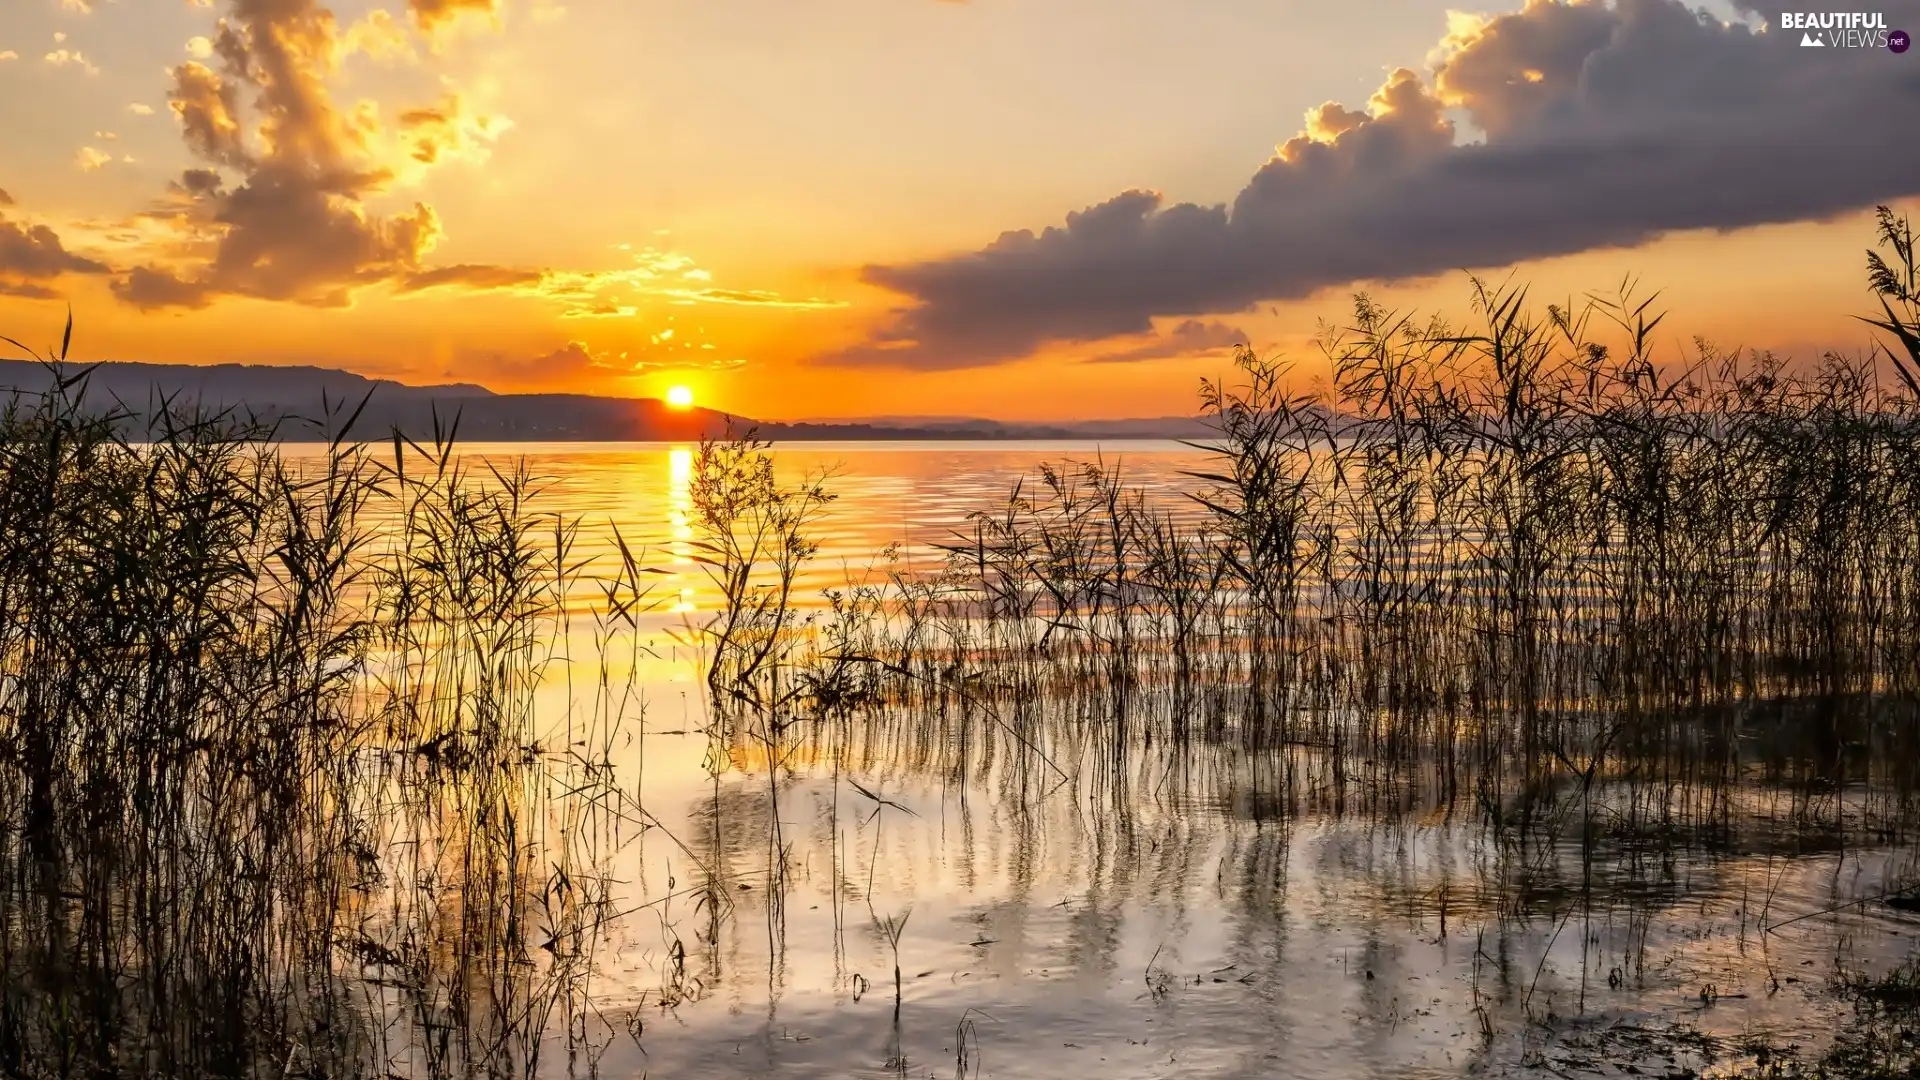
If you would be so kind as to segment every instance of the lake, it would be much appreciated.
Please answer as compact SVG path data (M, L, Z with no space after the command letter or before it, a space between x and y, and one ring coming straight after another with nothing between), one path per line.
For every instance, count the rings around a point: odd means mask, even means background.
M721 602L696 553L690 494L692 448L661 445L467 446L475 459L523 458L546 483L542 506L581 519L576 555L611 566L614 526L665 572L632 673L636 690L610 757L635 810L598 837L609 911L589 993L599 1075L664 1077L1442 1077L1484 1075L1697 1075L1764 1065L1773 1048L1819 1046L1851 1012L1831 988L1835 971L1900 955L1920 921L1875 899L1911 878L1911 852L1894 838L1876 846L1810 823L1864 816L1870 795L1847 787L1820 795L1759 774L1698 795L1714 827L1663 839L1639 817L1640 788L1599 775L1555 824L1519 841L1488 826L1471 799L1434 797L1363 754L1335 784L1325 745L1248 746L1226 737L1170 737L1183 702L1149 696L1117 707L1097 678L1055 700L1047 718L946 727L879 713L766 741L709 727L698 630ZM935 570L941 544L1047 462L1103 460L1178 514L1210 455L1173 443L802 444L775 448L781 478L824 473L837 498L814 532L821 548L799 579L797 603L818 612L824 591L871 578L889 544L907 572ZM598 677L591 664L551 665L537 695L544 730L574 732ZM1102 735L1091 721L1114 707L1139 709L1128 737ZM591 655L591 618L576 613L566 649Z
M904 570L933 569L942 557L935 545L952 541L974 511L1003 504L1016 484L1044 464L1072 460L1118 467L1128 481L1165 494L1170 502L1183 501L1184 473L1206 466L1210 455L1174 441L1123 440L1106 442L814 442L781 444L775 459L781 479L789 483L811 475L825 476L837 502L813 534L821 549L806 569L798 600L818 605L822 589L840 586L884 566L883 549L899 544ZM673 594L672 606L683 611L710 610L715 600L705 577L692 562L694 535L690 489L696 445L657 443L463 443L462 455L477 462L523 461L540 483L539 509L577 519L583 525L576 552L602 568L618 558L611 527L675 571L660 587ZM294 443L285 448L292 460L312 460L320 447Z

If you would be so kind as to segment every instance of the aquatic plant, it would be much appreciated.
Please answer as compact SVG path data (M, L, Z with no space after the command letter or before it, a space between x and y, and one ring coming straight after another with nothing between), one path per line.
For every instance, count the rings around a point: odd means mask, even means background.
M890 663L892 698L903 708L936 708L955 693L1030 733L1025 713L1052 696L1101 686L1115 742L1138 734L1120 699L1153 689L1171 730L1230 737L1251 748L1295 747L1321 790L1346 791L1359 765L1375 792L1428 776L1442 799L1467 782L1476 805L1498 824L1558 823L1565 791L1590 800L1600 779L1631 780L1618 829L1639 830L1698 795L1702 821L1740 770L1734 730L1762 724L1798 739L1796 768L1841 786L1871 766L1905 799L1915 777L1889 757L1844 749L1911 737L1920 637L1913 597L1920 582L1920 403L1904 380L1883 384L1877 356L1828 356L1807 371L1697 342L1692 355L1661 361L1652 348L1663 318L1629 281L1613 295L1533 311L1524 290L1474 281L1472 327L1388 312L1362 296L1349 323L1323 335L1332 382L1320 395L1298 390L1289 364L1240 351L1240 384L1203 384L1202 403L1219 431L1187 509L1128 488L1114 463L1054 466L1015 486L1002 506L977 510L937 579L893 580L870 623L898 636L860 652L947 659ZM1896 263L1872 256L1871 281L1887 308L1881 327L1911 348L1916 317L1904 225L1883 213L1879 230Z
M88 374L63 369L52 393L10 401L0 419L0 1070L12 1076L530 1075L557 1026L571 1053L591 1056L605 1041L588 1008L608 888L597 867L619 838L608 823L619 807L605 769L613 712L554 731L535 717L530 698L550 651L571 526L532 512L528 476L500 470L478 484L452 452L452 432L433 448L395 442L391 461L348 439L356 411L330 408L328 441L317 463L296 466L276 453L272 431L242 416L158 401L149 438L131 442L122 412L80 408ZM636 578L608 593L628 608L645 603Z

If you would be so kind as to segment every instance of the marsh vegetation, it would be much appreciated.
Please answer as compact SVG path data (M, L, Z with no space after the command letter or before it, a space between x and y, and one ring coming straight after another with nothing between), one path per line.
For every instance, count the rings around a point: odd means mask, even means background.
M137 410L160 425L133 441L121 416L83 407L84 369L0 415L0 1065L11 1076L631 1076L669 1063L649 1027L721 990L742 925L763 926L766 985L783 986L790 923L829 929L833 1002L883 1001L886 1049L832 1069L990 1076L1002 1020L971 1005L931 1019L938 1059L914 1042L915 949L929 921L888 884L902 843L974 849L974 800L1028 862L1068 817L1090 856L1065 940L1152 1017L1204 1010L1209 986L1285 999L1301 889L1333 890L1401 928L1339 953L1338 978L1384 984L1404 951L1432 947L1443 992L1359 999L1389 1031L1450 1011L1473 1047L1449 1065L1562 1071L1636 1056L1617 1014L1657 992L1699 1004L1844 992L1860 1024L1830 1049L1667 1032L1648 1050L1772 1074L1895 1075L1912 1065L1913 981L1895 931L1911 889L1920 764L1920 298L1911 231L1885 212L1869 277L1889 352L1800 364L1698 344L1683 357L1659 354L1661 315L1629 285L1606 298L1540 306L1521 289L1476 281L1461 324L1388 312L1365 298L1324 334L1325 380L1243 351L1233 379L1201 389L1218 436L1178 494L1146 489L1113 458L1043 467L943 541L937 570L881 554L820 598L798 587L834 498L832 476L781 477L774 449L749 437L705 443L690 463L692 551L724 603L701 619L672 620L655 594L661 559L614 533L613 559L579 554L582 520L544 510L541 477L460 455L454 422L430 440L357 441L354 402L315 419L325 452L290 463L269 427L164 401ZM702 793L692 810L647 801L648 706L639 672L672 641L701 656ZM1122 975L1113 943L1144 893L1180 894L1204 880L1215 911L1246 930L1211 971L1162 941ZM1302 845L1339 851L1339 876L1308 873ZM1844 939L1846 952L1806 971L1805 948ZM992 956L994 910L965 947ZM1693 943L1672 927L1699 892Z

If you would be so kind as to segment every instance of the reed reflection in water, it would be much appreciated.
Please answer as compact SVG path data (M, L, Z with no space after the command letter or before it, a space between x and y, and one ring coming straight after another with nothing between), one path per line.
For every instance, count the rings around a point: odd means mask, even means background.
M1682 1027L1736 1063L1743 1045L1815 1045L1845 1017L1826 984L1835 964L1882 963L1912 931L1904 914L1863 904L1768 932L1767 926L1911 879L1910 854L1892 845L1849 853L1791 826L1798 798L1788 788L1753 788L1712 840L1678 844L1656 835L1540 836L1518 845L1473 816L1421 801L1337 805L1333 794L1297 796L1286 775L1330 771L1309 752L1267 753L1158 738L1117 751L1091 732L1048 739L1041 745L1076 780L1063 781L1014 736L989 729L939 732L903 722L818 732L798 745L773 798L763 758L741 749L710 792L649 786L649 799L683 800L683 832L713 896L726 897L727 921L687 920L699 991L691 998L652 998L645 1055L616 1058L667 1076L873 1076L906 1075L992 1075L1448 1076L1621 1058L1634 1034ZM785 890L776 906L767 889L774 818L786 823ZM1639 1064L1702 1068L1708 1055L1659 1041ZM891 980L896 962L905 976L898 1008ZM889 922L910 911L896 946ZM1624 792L1600 791L1599 799L1624 807Z

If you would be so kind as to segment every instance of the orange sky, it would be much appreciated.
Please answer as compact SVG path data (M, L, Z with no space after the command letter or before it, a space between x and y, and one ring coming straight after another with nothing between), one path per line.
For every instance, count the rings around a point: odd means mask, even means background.
M50 342L72 304L79 359L325 364L412 382L473 381L498 389L649 395L686 383L703 403L763 418L917 414L1033 419L1155 415L1191 411L1196 381L1226 367L1228 348L1175 333L1188 320L1307 358L1317 320L1342 316L1355 281L1306 257L1269 266L1266 245L1312 247L1296 223L1224 242L1248 259L1248 280L1220 280L1214 292L1157 284L1108 290L1053 311L1046 242L990 246L1007 230L1041 230L1132 188L1162 192L1164 203L1233 204L1257 173L1291 186L1287 212L1314 220L1307 155L1343 153L1422 107L1382 89L1398 66L1431 95L1445 139L1406 164L1409 185L1477 137L1500 149L1530 136L1508 112L1530 99L1477 87L1468 63L1520 65L1520 31L1583 33L1542 0L1500 24L1420 0L1356 3L938 0L396 0L323 4L310 0L14 0L0 18L0 122L9 134L0 186L0 334ZM1867 186L1826 194L1808 181L1726 223L1703 201L1639 190L1647 219L1586 233L1535 225L1539 243L1449 250L1447 229L1413 241L1433 267L1516 265L1544 300L1610 287L1629 272L1664 291L1674 349L1693 337L1804 354L1867 343L1862 265L1873 201L1910 193ZM1031 333L976 362L966 321L1027 301L1020 287L986 283L974 301L970 253L1036 281ZM1462 309L1459 272L1366 287L1395 305ZM1709 5L1723 30L1766 39L1761 20ZM1155 265L1153 251L1116 250L1116 279ZM1517 67L1501 85L1554 87L1555 73ZM1391 238L1364 236L1386 274L1396 271ZM900 366L885 351L912 335Z

